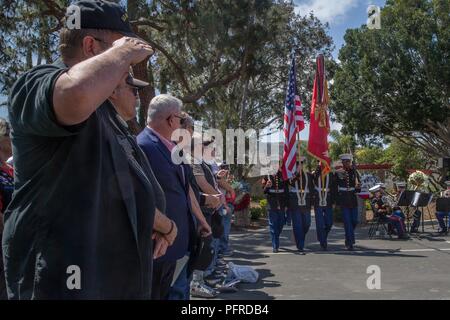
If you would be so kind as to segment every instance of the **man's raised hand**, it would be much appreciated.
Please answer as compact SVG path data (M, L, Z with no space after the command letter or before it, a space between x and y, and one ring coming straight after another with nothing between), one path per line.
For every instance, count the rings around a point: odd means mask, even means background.
M140 39L129 37L123 37L113 42L113 48L118 48L122 50L129 61L130 65L134 65L142 61L153 54L154 52L153 48L146 42Z

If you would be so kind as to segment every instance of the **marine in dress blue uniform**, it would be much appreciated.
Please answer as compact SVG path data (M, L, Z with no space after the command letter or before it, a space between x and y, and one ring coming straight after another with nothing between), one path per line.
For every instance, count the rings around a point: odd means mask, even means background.
M334 175L331 172L322 178L321 168L319 165L313 175L314 191L314 195L313 199L315 215L317 238L323 251L327 250L327 239L333 225L333 206L336 202L337 186Z
M288 201L288 211L290 212L292 219L292 223L295 241L298 251L302 253L304 252L306 234L309 230L311 223L311 214L312 192L314 187L313 182L313 178L311 174L303 170L303 165L304 157L301 157L300 162L298 165L298 171L294 177L288 181L289 188Z
M285 223L285 217L287 205L287 187L284 181L280 168L275 174L269 175L262 180L263 187L268 203L269 227L272 243L273 252L278 252L280 243L279 238Z
M336 171L335 176L338 190L337 197L337 203L341 210L344 222L345 236L345 245L348 250L352 250L355 243L355 235L354 231L358 223L358 218L357 197L356 193L360 191L359 179L358 172L350 165L353 158L351 154L341 154L340 158L344 167Z

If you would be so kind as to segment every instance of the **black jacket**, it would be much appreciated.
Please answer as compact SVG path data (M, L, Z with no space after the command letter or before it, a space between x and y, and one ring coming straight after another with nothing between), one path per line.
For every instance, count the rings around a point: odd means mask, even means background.
M288 190L287 183L283 179L282 172L278 171L275 175L266 176L263 180L263 186L264 192L267 198L268 202L269 209L274 210L285 210L288 205ZM273 185L269 188L265 186L269 178Z
M342 207L349 208L353 208L357 207L357 197L356 192L357 194L361 190L356 188L356 178L358 173L353 169L348 170L340 169L335 174L338 191L337 196L337 204Z
M330 173L324 178L324 185L322 185L321 171L316 170L313 175L314 191L313 203L315 208L321 207L325 207L329 208L336 204L337 196L337 187L336 178L334 174ZM322 190L322 197L324 193L323 189L326 189L326 206L322 206L320 202L320 190ZM326 182L328 178L328 187L326 187ZM318 186L321 185L321 188Z
M105 102L82 124L69 127L59 125L54 113L51 99L55 81L67 68L58 62L52 65L37 66L19 78L12 88L9 103L9 117L12 128L11 136L14 152L16 184L13 198L5 213L5 226L3 237L5 272L9 299L147 299L151 297L152 251L152 234L155 206L164 212L164 196L144 155L133 139L119 135L114 130L115 115L111 103ZM73 288L67 284L77 284L78 274L82 288ZM121 142L128 142L129 150L125 150ZM130 152L134 154L134 163L129 156ZM158 198L163 202L158 205Z
M299 173L296 173L295 177L291 179L287 182L289 189L288 205L289 209L296 209L300 208L302 211L309 212L312 204L314 187L312 175L308 172L302 171L301 178ZM296 181L299 191L301 190L301 186L303 186L305 205L300 205L298 196L301 196L301 192L295 192L296 188ZM300 178L302 182L300 185Z

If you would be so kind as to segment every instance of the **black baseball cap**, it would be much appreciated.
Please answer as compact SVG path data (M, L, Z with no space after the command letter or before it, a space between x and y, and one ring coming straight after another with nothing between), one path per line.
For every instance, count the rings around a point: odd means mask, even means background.
M80 10L80 25L81 29L101 29L114 31L126 36L133 37L137 37L132 30L127 13L123 7L116 3L108 1L92 0L83 0L73 3L74 6L78 6ZM69 15L66 12L66 17Z

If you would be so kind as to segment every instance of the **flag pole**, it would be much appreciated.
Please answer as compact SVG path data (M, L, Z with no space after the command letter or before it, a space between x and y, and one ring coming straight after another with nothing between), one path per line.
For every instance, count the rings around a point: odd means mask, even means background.
M300 132L298 128L297 123L295 118L296 108L295 101L295 97L294 99L294 117L295 125L297 129L297 147L298 161L300 161L301 153L301 148L300 150L301 145ZM297 191L297 196L298 204L300 205L302 204L300 192L297 181L296 180L295 184ZM303 192L302 179L302 172L299 172L298 168L296 165L296 170L300 175L299 179L300 183L300 187ZM295 51L297 44L296 42L295 45L292 50L292 57L295 64ZM295 71L293 72L296 72L296 68L294 69ZM299 94L296 91L295 94Z

